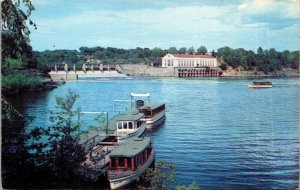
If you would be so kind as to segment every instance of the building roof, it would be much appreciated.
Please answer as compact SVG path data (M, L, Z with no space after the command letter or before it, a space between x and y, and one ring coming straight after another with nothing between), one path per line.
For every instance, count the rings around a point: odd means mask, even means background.
M142 138L133 138L129 139L122 144L116 148L111 152L110 157L132 157L139 154L141 152L149 145L151 141L150 137L144 137Z
M126 111L118 115L113 119L116 121L134 121L138 120L144 116L144 114L143 113L139 113L138 110L130 110Z
M203 55L189 54L170 54L174 56L174 57L183 58L210 58L214 59L216 58L210 55L205 55L207 54Z
M146 103L145 105L140 107L139 110L145 109L149 109L153 110L163 105L164 105L164 103L156 102L149 102L151 103Z

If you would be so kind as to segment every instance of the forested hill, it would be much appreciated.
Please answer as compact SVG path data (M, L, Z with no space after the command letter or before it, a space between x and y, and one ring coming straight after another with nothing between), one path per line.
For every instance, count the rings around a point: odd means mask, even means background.
M196 50L192 47L188 48L184 47L178 49L174 47L164 50L160 48L152 48L154 49L136 47L138 48L128 50L109 47L105 48L101 47L92 47L94 48L83 47L79 48L79 51L75 50L58 50L38 52L36 51L33 52L34 57L37 62L38 69L45 71L50 69L55 64L64 63L79 65L85 62L87 59L92 58L96 60L101 60L101 63L107 64L120 63L118 64L137 63L142 63L146 64L154 62L160 62L161 58L167 53L194 54L192 53L203 54L207 53L207 49L203 46L201 46ZM227 65L236 68L241 67L245 70L255 70L262 71L266 73L279 71L285 68L299 69L299 51L290 51L286 50L281 52L277 51L273 48L264 51L260 46L255 53L253 50L246 50L242 48L235 49L228 47L221 47L216 51L210 52L212 55L217 57L221 67L224 71Z

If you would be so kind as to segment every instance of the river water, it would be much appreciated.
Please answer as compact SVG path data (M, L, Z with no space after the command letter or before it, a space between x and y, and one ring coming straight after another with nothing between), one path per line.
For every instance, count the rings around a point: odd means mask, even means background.
M195 180L201 189L293 189L298 186L299 178L299 78L271 78L265 79L274 82L273 88L265 89L250 89L246 86L254 79L240 78L214 78L192 79L166 78L139 78L108 79L102 79L86 81L70 82L48 92L30 94L18 100L17 104L22 104L26 115L36 117L28 127L45 126L49 124L50 111L55 111L55 96L63 96L70 89L76 91L80 96L76 104L83 111L108 111L111 118L113 114L113 100L120 99L130 99L129 93L151 93L151 101L165 102L167 109L165 123L157 130L148 134L152 137L153 145L156 151L156 160L163 159L176 164L177 182L187 184ZM129 103L117 103L114 111L122 111ZM93 122L91 114L83 117L86 126Z

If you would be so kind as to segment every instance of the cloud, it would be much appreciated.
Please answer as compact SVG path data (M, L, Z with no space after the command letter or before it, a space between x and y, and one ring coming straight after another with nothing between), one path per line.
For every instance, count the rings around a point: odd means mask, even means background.
M294 39L294 36L283 35L285 33L289 34L295 34L291 30L299 31L297 26L299 15L296 13L298 9L295 2L291 1L257 0L252 1L243 1L239 4L227 4L222 6L204 5L194 5L176 6L161 8L153 8L131 9L118 10L110 9L105 10L85 9L81 11L66 14L62 17L56 17L37 18L36 21L39 30L35 33L33 31L33 45L38 44L44 36L51 44L51 40L60 41L61 45L67 48L72 45L77 48L81 46L110 46L122 48L147 47L158 47L167 48L171 46L182 47L188 47L193 46L196 48L201 45L207 45L209 49L215 49L224 45L248 48L256 48L257 44L261 45L260 40L264 44L268 44L263 38L268 37L271 41L278 37L279 33L283 38ZM282 47L288 45L282 43ZM256 38L255 42L250 40ZM290 30L284 30L286 28Z
M244 14L251 16L256 15L264 15L269 14L278 15L279 17L290 18L299 18L299 5L297 2L288 0L254 0L250 1L245 1L245 3L241 3L238 7L238 10Z

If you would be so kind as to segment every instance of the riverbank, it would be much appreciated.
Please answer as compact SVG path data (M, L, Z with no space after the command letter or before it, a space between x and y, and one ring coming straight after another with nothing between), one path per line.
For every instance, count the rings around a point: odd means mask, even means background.
M299 70L295 69L287 68L282 69L282 71L279 71L268 73L267 74L261 71L255 71L257 70L249 71L245 71L240 68L234 69L230 67L226 69L228 70L223 71L221 76L224 77L265 77L276 76L281 77L279 76L295 77L299 77Z
M171 68L155 67L143 64L122 64L121 67L123 71L122 73L131 76L141 76L160 77L174 77L175 75L175 69ZM282 71L278 71L270 73L265 73L261 71L255 71L257 70L249 71L245 71L240 68L234 69L232 67L228 67L225 71L219 68L220 73L221 73L220 77L259 77L278 76L299 77L299 70L295 69L287 68L282 69Z

